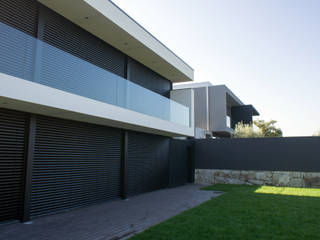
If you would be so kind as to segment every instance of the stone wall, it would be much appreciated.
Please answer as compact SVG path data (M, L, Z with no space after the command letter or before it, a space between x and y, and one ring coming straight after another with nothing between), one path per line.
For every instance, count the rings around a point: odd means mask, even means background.
M204 169L195 169L195 182L201 184L217 184L215 183L233 184L263 185L279 186L296 187L309 187L320 188L320 172L317 173L313 172L298 172L276 171L254 171L232 170L226 170Z

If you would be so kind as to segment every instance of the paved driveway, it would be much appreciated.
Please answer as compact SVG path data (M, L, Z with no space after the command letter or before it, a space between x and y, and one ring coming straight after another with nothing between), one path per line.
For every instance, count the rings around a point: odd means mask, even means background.
M91 240L122 239L144 230L153 225L165 220L216 196L213 192L199 190L200 185L190 184L181 187L165 189L139 195L126 200L118 200L54 215L37 218L30 224L15 223L4 225L0 225L0 239L3 240Z

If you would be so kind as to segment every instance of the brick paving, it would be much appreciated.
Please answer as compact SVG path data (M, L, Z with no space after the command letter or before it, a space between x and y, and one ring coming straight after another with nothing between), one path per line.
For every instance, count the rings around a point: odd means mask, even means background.
M40 217L33 220L30 224L14 223L4 225L0 225L0 240L90 240L125 239L154 225L178 214L188 209L196 206L219 195L209 191L200 191L200 185L193 184L189 184L179 187L159 190L132 197L127 200L116 200L97 205L48 216Z

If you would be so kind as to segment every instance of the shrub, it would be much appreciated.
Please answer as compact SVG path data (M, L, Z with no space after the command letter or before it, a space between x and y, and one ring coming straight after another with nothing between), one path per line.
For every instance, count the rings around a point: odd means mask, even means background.
M241 122L242 123L238 123L235 127L235 129L234 133L232 137L235 138L254 138L263 137L263 135L261 131L259 130L255 130L252 124L244 124Z
M276 127L275 124L278 122L274 120L272 120L267 122L263 120L256 120L258 121L254 121L254 125L256 125L260 130L264 138L265 137L282 137L282 131L281 129Z

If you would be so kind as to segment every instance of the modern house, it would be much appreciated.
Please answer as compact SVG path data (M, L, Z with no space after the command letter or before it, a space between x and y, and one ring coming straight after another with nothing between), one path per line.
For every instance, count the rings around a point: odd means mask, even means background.
M121 198L169 186L169 166L173 164L169 156L171 140L175 137L194 137L193 113L191 109L170 99L173 83L194 81L194 70L141 26L109 0L1 0L0 5L0 221L17 220L27 221L31 218L46 214L118 198ZM193 95L189 95L189 106L193 104Z
M218 137L230 137L234 130L236 124L242 122L246 124L251 124L253 120L253 116L258 116L259 114L257 110L251 105L245 105L229 88L224 85L213 85L209 82L203 82L199 83L191 83L175 85L171 95L182 97L176 97L177 101L187 106L191 106L189 103L189 98L185 98L184 96L189 94L192 90L194 93L194 116L195 138Z

